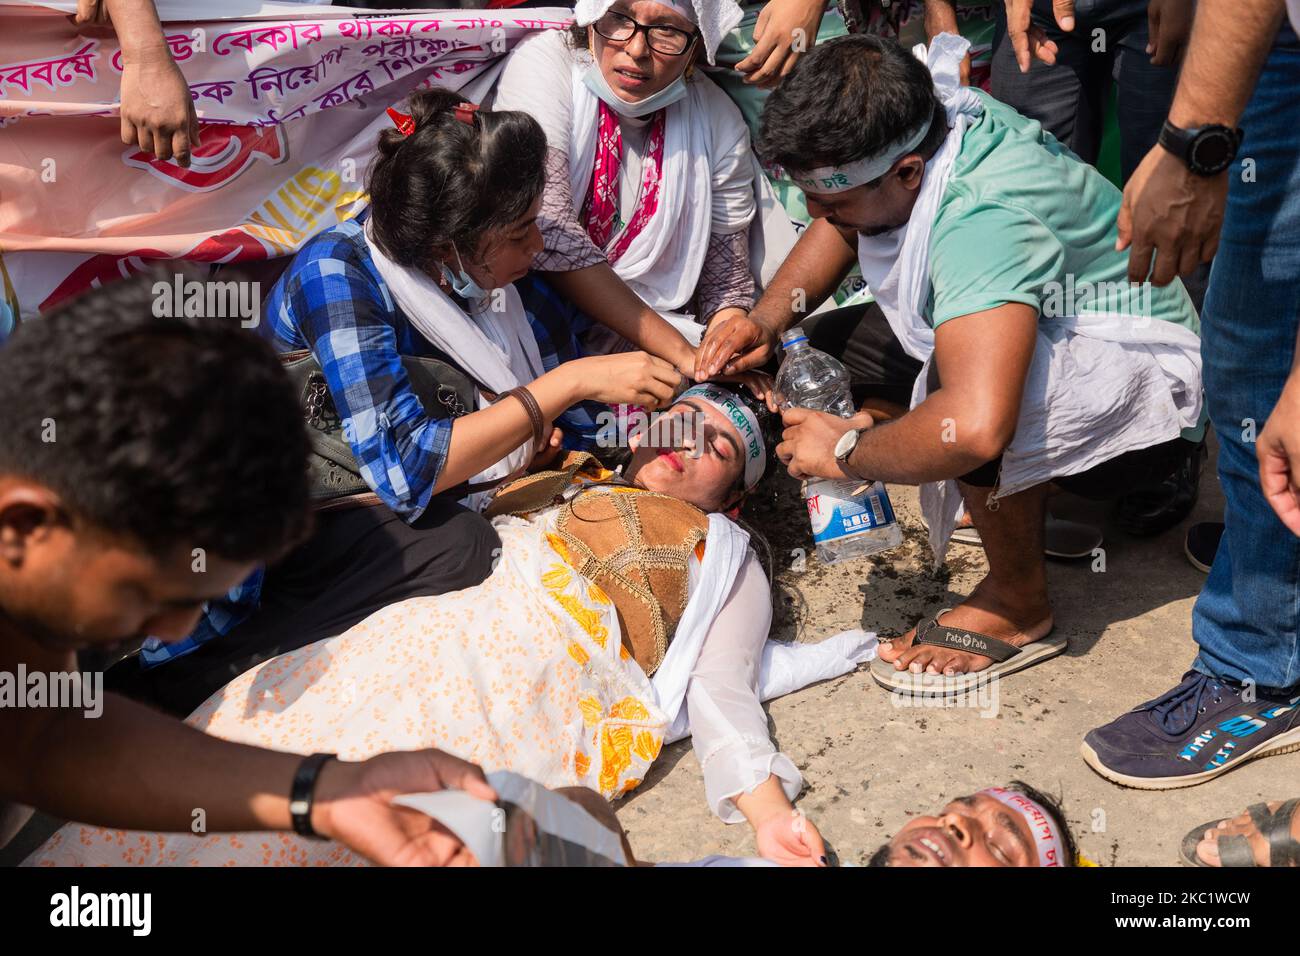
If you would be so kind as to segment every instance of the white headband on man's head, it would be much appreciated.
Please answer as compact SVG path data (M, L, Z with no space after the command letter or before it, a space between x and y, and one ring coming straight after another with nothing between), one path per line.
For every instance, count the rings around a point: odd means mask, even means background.
M1041 804L1022 793L994 786L980 792L992 797L1018 813L1025 819L1033 836L1040 867L1068 866L1064 841L1059 834L1053 818Z
M655 0L683 15L698 26L709 64L714 64L716 52L724 37L739 25L743 17L743 12L736 0ZM577 0L574 10L577 26L586 27L599 19L613 6L614 0Z
M786 173L802 190L823 193L838 193L872 182L885 174L899 159L915 150L925 138L933 121L933 115L917 129L885 147L874 155L864 157L841 167L822 167L804 171L786 168Z
M691 399L704 401L716 408L731 421L741 435L741 452L744 457L744 486L746 491L751 490L761 478L766 468L765 447L758 419L754 412L732 392L709 383L702 383L689 388L678 397L676 404Z

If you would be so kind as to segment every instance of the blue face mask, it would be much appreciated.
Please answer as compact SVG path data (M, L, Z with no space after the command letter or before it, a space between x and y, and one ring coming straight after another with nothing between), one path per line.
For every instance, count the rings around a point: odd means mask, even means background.
M610 87L598 65L594 64L583 75L583 81L590 91L621 116L636 119L645 117L682 99L688 91L684 73L663 89L640 101L632 102L623 99Z
M444 263L440 266L442 273L456 294L467 301L478 301L488 297L489 292L478 285L465 269L459 255L459 251L455 249L458 262L459 272L453 271Z

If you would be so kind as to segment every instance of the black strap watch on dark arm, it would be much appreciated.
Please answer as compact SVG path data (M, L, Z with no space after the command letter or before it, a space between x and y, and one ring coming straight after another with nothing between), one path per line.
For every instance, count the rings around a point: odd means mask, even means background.
M1235 159L1244 134L1243 130L1215 124L1185 129L1180 128L1165 120L1158 138L1159 144L1186 164L1190 171L1201 176L1215 176L1229 168Z
M315 788L320 772L326 763L337 758L334 754L318 753L304 758L298 768L292 783L290 798L290 812L293 830L299 836L318 839L326 839L314 831L311 822L311 816L314 805Z

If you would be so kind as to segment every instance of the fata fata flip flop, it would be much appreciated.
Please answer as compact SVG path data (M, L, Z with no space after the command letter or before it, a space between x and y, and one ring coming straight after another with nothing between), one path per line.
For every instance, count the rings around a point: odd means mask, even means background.
M1050 631L1041 638L1022 647L1018 647L996 637L968 629L948 626L937 619L952 609L944 609L918 626L911 646L933 646L985 656L993 660L993 664L982 670L953 675L916 673L896 669L893 664L878 657L871 665L872 678L888 690L930 696L951 696L968 692L995 679L1058 655L1066 649L1068 642L1064 636L1053 637Z

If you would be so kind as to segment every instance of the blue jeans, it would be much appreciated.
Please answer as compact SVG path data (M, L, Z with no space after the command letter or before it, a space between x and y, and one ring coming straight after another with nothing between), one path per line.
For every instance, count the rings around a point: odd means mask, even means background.
M1225 499L1226 529L1209 576L1193 610L1193 636L1201 649L1194 667L1217 678L1252 679L1262 688L1287 689L1300 681L1300 540L1284 527L1261 494L1253 438L1274 407L1290 371L1300 313L1300 43L1289 27L1283 26L1240 124L1246 132L1238 160L1231 170L1225 219L1202 315L1202 356L1209 414L1219 442L1218 472ZM1244 181L1243 161L1254 161L1253 181Z

